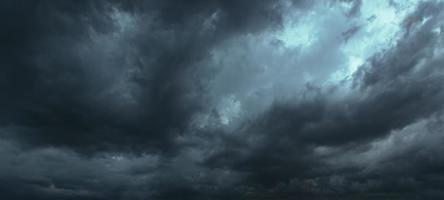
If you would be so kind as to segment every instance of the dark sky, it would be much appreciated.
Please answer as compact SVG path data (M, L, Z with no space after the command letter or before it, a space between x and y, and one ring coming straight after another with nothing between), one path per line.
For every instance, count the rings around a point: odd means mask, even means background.
M385 199L444 199L444 34L444 2L436 0L141 0L128 1L80 0L49 1L1 0L0 8L0 200L146 200L209 200L262 199L266 200Z

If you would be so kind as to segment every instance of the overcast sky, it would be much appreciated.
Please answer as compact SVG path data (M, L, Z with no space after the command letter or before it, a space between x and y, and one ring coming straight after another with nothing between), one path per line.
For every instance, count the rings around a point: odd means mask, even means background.
M444 199L444 32L444 2L436 0L139 0L130 1L80 0L49 1L1 0L0 9L0 199L11 200L232 200L255 200L394 199Z

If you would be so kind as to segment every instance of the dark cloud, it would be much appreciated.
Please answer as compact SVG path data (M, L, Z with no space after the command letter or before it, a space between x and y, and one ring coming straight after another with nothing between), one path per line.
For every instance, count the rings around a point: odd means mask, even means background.
M404 35L392 49L385 50L371 58L353 76L354 87L351 94L337 100L335 95L337 88L331 88L324 91L320 88L308 86L305 97L295 102L278 102L261 116L243 126L234 138L245 143L241 145L230 143L208 159L208 166L221 166L247 172L248 176L243 183L261 191L272 191L277 185L282 184L286 187L294 180L308 181L315 187L312 192L308 188L290 189L286 191L302 191L308 193L340 193L328 182L331 174L350 173L350 184L345 187L349 193L356 192L394 194L393 198L417 198L416 194L412 190L419 178L415 172L412 186L408 183L402 184L401 176L387 177L390 172L376 173L374 179L366 175L358 176L353 168L342 171L330 167L319 153L323 148L355 149L379 138L383 138L394 131L421 120L441 113L443 96L442 56L436 54L436 50L442 47L441 37L430 30L438 24L442 17L437 8L442 4L429 2L420 5L417 9L421 10L425 7L434 8L434 12L430 12L425 16L415 17L419 20L430 17L426 23L419 25L412 31L412 27L404 30ZM434 168L425 167L424 162L414 162L430 171ZM409 154L403 154L407 157L399 159L408 162ZM278 190L277 194L284 194L286 189ZM426 192L426 187L415 192ZM396 164L394 170L400 170ZM417 15L420 10L411 15ZM441 177L436 174L432 177ZM396 160L390 157L390 161Z
M2 30L0 34L0 88L3 92L0 104L0 197L7 199L282 199L439 199L444 196L444 157L439 155L443 148L443 75L442 2L432 1L421 2L403 21L400 27L399 39L373 55L352 74L333 84L310 81L283 81L278 79L295 78L279 66L305 63L310 66L295 66L298 74L317 70L328 78L343 63L340 50L323 51L327 48L343 45L342 39L353 40L358 33L368 34L365 25L352 27L366 1L338 1L350 5L342 17L331 11L338 2L325 2L331 15L341 20L319 20L312 24L338 24L343 18L351 23L340 27L327 26L317 42L325 46L288 47L283 39L276 39L288 22L284 15L306 17L304 23L310 23L310 9L319 9L310 1L223 0L151 1L71 1L49 2L2 1L0 5ZM266 58L270 52L289 58L299 57L302 63L279 61ZM251 61L245 61L254 47L277 48L272 51L261 52ZM270 35L279 45L255 45L249 43L260 42L263 35ZM281 89L262 84L262 80L285 83ZM295 32L290 39L303 38L303 33ZM258 94L263 85L273 92ZM229 70L218 69L219 65L233 65ZM273 74L269 68L281 69L285 72ZM269 77L261 79L264 73L271 73ZM244 47L243 39L251 46ZM399 6L392 1L389 6Z
M359 32L359 31L361 27L359 26L352 26L351 28L341 34L343 35L345 41L347 41L354 35L358 32Z
M105 148L130 149L155 149L166 150L173 149L175 138L185 131L194 113L202 109L204 99L201 85L206 79L202 69L196 64L208 54L208 49L218 42L235 34L251 33L273 26L278 26L280 22L280 3L267 1L156 1L143 2L139 1L128 2L80 1L27 3L19 1L4 1L1 6L4 31L1 36L3 46L1 54L2 60L1 87L7 97L2 99L1 125L11 127L11 134L35 144L71 146L86 151Z

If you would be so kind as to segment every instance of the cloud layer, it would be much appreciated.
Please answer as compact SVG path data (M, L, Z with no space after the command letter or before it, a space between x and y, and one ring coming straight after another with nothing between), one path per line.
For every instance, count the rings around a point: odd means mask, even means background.
M443 2L434 0L422 1L364 1L359 0L311 1L300 0L252 1L217 0L165 1L152 0L148 1L41 1L37 2L5 1L0 3L2 30L0 34L0 88L3 92L0 104L0 197L7 199L327 199L440 199L444 197L444 157L440 155L444 148L443 124L444 78Z

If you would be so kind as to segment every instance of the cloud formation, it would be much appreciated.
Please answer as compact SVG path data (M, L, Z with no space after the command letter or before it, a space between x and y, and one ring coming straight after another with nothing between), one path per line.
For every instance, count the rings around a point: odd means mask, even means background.
M7 199L316 199L440 199L444 196L444 157L439 154L444 149L443 124L444 78L443 1L367 1L363 0L313 1L296 0L258 1L211 0L168 1L145 1L86 1L40 2L4 1L0 3L2 30L0 34L0 88L3 92L0 105L0 197Z

